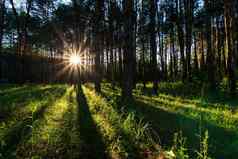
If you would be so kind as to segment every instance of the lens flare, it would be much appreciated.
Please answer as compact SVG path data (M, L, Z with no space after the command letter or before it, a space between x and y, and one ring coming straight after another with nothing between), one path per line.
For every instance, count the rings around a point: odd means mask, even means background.
M71 55L73 56L70 56L69 61L71 64L76 65L80 65L81 64L81 60L80 56L75 55Z

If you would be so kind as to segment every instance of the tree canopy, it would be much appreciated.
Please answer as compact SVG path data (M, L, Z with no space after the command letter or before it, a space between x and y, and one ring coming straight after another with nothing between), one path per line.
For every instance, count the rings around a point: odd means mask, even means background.
M220 0L216 1L210 0L109 0L105 1L99 0L74 0L70 1L46 0L26 0L21 2L12 0L1 0L1 23L0 27L1 55L13 54L19 56L35 56L53 59L62 59L69 54L80 54L83 60L83 68L80 72L82 79L89 73L91 78L86 80L94 81L96 90L100 93L100 84L103 79L111 81L113 87L118 83L123 89L124 96L131 96L135 84L139 82L146 83L152 81L155 95L157 92L158 81L171 81L196 82L205 83L209 89L217 89L222 81L227 79L227 91L232 94L236 93L237 70L238 60L237 50L238 46L237 15L238 9L236 1L228 0ZM20 74L25 74L28 64L22 60L19 64ZM47 66L56 64L46 62L41 64ZM28 76L22 76L22 81L31 80L26 78ZM0 78L10 78L2 73ZM56 71L52 65L52 72ZM33 73L38 71L31 70Z

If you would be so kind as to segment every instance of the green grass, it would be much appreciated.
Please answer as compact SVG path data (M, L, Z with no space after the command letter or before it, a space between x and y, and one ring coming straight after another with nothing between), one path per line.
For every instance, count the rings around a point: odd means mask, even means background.
M161 83L159 86L159 95L155 96L151 95L152 85L148 84L145 91L139 83L134 92L134 99L130 101L123 100L120 96L121 88L112 89L109 84L103 84L102 93L100 94L95 93L90 83L76 89L68 85L8 85L0 86L0 158L83 158L87 159L96 158L111 158L115 159L134 158L157 158L165 156L168 158L197 158L224 158L235 159L238 152L238 113L237 108L238 104L237 99L227 98L223 92L211 93L203 90L197 85L189 84L185 85L180 83Z
M75 98L75 93L73 93L73 89L69 87L66 91L63 96L59 98L46 109L42 118L33 123L32 128L33 128L31 137L21 145L20 149L19 154L22 158L26 158L30 157L35 158L56 158L62 156L68 157L72 155L72 154L77 155L76 153L72 153L73 150L75 150L80 142L79 139L79 134L77 130L76 113L77 107ZM31 150L29 151L23 151L25 150Z
M53 103L56 99L63 95L66 89L66 86L59 86L55 85L53 86L28 86L13 90L11 92L5 93L0 97L0 108L2 115L0 122L0 139L1 143L0 148L0 153L2 157L7 158L12 158L16 157L20 143L30 137L33 123L42 117L47 107Z
M85 102L89 110L83 112L90 112L92 120L92 122L96 124L104 145L108 145L106 147L107 156L110 158L135 158L143 156L149 149L152 145L150 137L148 133L148 125L141 119L138 120L133 112L129 113L125 112L118 112L117 108L115 108L115 104L107 102L104 97L98 95L93 91L87 87L83 87L83 92L85 92ZM90 136L93 141L98 140L98 135L93 134L95 135ZM94 131L89 131L86 133L93 132ZM79 102L84 100L80 99ZM102 144L100 147L103 148Z
M164 146L172 146L173 134L181 130L187 138L187 144L188 152L193 159L197 155L196 151L200 149L201 137L200 137L207 129L209 134L209 154L215 158L236 158L236 154L238 153L237 143L238 139L238 114L237 109L238 103L237 99L231 99L222 95L221 93L217 93L220 97L214 96L214 94L207 92L202 95L204 96L199 95L201 91L198 87L191 84L187 85L183 85L182 83L161 83L159 86L159 95L155 96L151 95L152 84L148 85L146 90L142 89L140 84L134 92L135 98L133 102L125 107L128 112L133 111L145 118L145 120L151 122L152 129L159 133L161 140L161 144ZM103 91L106 97L110 100L117 97L120 101L120 89L118 88L113 91L107 83L103 88Z
M144 156L152 146L148 132L149 126L141 119L138 120L133 112L129 113L121 113L113 106L117 106L106 101L104 97L98 95L92 90L86 87L81 88L78 96L72 87L64 85L34 85L30 86L21 86L18 88L15 86L8 86L9 89L3 89L4 94L1 98L1 110L5 114L2 118L0 124L0 133L1 145L0 158L61 158L62 156L65 158L134 158ZM7 91L12 93L5 93Z

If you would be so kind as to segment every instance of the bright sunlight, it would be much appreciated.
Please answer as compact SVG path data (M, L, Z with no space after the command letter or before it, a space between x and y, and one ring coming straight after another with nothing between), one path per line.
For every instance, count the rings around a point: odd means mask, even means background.
M69 61L71 64L76 65L80 65L81 64L81 60L80 56L76 55L72 55L71 57L70 55Z

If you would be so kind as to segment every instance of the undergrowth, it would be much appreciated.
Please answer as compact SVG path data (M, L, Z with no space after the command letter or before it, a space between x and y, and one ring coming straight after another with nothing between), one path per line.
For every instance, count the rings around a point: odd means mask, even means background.
M111 88L110 84L106 83L102 84L102 93L98 94L93 89L91 84L85 84L81 89L76 91L73 87L66 85L24 85L20 86L14 85L1 87L0 94L0 158L91 158L109 158L122 159L126 158L171 159L185 159L192 158L199 159L222 158L236 158L238 144L237 141L238 137L237 130L238 116L236 99L229 99L220 93L209 93L197 86L192 84L184 85L180 82L176 83L161 83L159 86L159 95L151 95L152 85L148 84L146 90L139 84L134 91L134 99L130 100L123 100L120 95L121 89L118 87Z

